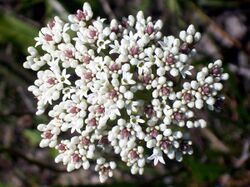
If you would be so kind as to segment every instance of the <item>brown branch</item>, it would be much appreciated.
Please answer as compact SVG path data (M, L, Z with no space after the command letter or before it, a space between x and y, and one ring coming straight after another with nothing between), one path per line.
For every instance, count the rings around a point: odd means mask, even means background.
M250 155L249 151L250 145L250 140L246 140L244 143L241 155L239 158L233 158L233 164L235 168L239 168L249 159Z
M229 68L233 73L237 73L238 74L245 77L246 79L250 80L250 69L243 67L239 67L233 64L229 64Z
M200 9L196 4L191 1L189 1L189 3L192 9L200 16L201 20L207 24L211 24L209 25L213 26L213 31L216 31L217 32L222 36L228 40L235 46L240 49L242 48L242 46L240 42L235 38L233 37L225 31L213 20Z
M104 12L108 15L110 20L117 18L116 17L109 4L107 1L108 0L100 0L100 2L102 5Z
M221 141L208 129L204 128L205 129L201 129L201 131L202 135L210 141L212 145L212 147L225 153L228 153L230 151L228 147Z
M227 187L245 187L250 185L250 172L248 171L246 171L243 173L239 176L240 177L234 178L228 175L223 176L221 179L221 185Z
M11 112L13 111L9 112L3 113L0 112L0 117L7 117L11 116L20 117L25 115L29 115L30 116L35 117L35 113L31 112L26 111L28 112L16 111Z
M63 173L61 172L68 172L64 169L60 169L50 165L44 163L30 157L29 157L21 152L21 151L11 148L2 146L0 146L0 153L3 152L7 153L8 154L13 156L18 157L26 161L31 164L35 165L41 168L41 169L45 169L55 172Z

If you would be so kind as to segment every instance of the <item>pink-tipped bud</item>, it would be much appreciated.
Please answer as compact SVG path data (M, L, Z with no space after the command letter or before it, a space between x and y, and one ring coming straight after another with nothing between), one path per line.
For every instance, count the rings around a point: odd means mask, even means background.
M152 117L154 113L154 110L152 106L149 105L145 107L144 111L147 117Z
M83 74L85 79L87 80L91 80L93 78L92 73L93 72L86 72Z
M90 29L89 32L89 37L93 39L96 37L97 37L98 32L96 30L92 29Z
M154 32L154 28L153 27L148 25L146 28L146 32L149 36L150 35Z
M165 60L165 63L169 65L171 65L175 63L174 56L171 54L167 56Z
M162 95L166 96L170 94L170 91L168 87L162 87L160 90L160 91L162 94Z
M110 69L112 72L117 71L120 69L118 64L115 63L111 65Z
M73 51L71 50L66 50L64 53L67 58L73 58L74 56Z
M58 150L63 152L64 151L66 150L66 145L62 143L61 142L58 146Z
M112 99L119 97L118 96L117 91L115 90L111 90L109 93L109 97Z
M51 78L47 79L47 83L51 86L55 85L58 81L57 80L55 77L49 77Z
M91 56L87 54L83 55L83 58L82 59L84 63L89 64L91 60Z
M134 150L131 150L129 153L129 155L131 159L135 159L139 157L138 153Z
M91 126L96 126L97 124L97 122L95 118L94 118L90 120L89 120L88 124Z
M78 108L75 106L74 106L70 108L69 112L72 114L77 114L79 112L79 108Z
M151 137L156 138L158 134L158 133L157 129L153 128L155 129L151 130L150 135Z
M84 137L82 139L82 144L85 146L89 145L90 141L88 138Z
M137 46L133 46L130 50L130 54L133 56L137 55L139 52L139 48Z
M49 139L50 139L54 136L53 135L50 130L45 132L44 133L44 138Z
M44 40L48 41L46 42L53 41L53 39L51 35L47 34L44 35Z
M130 136L130 132L125 128L123 129L122 129L120 133L121 133L121 137L124 138L128 138Z
M97 113L99 114L103 114L105 112L105 108L101 106L98 106L96 110Z
M206 85L202 87L201 90L202 94L207 95L209 94L210 90L209 86L207 85Z
M183 99L188 102L189 101L191 101L192 97L192 95L191 94L186 92L186 93L183 94Z
M170 141L166 140L164 140L161 142L161 146L163 150L165 150L169 149L170 145L171 145Z
M72 156L72 159L74 163L80 162L81 158L79 155L79 154L74 153Z
M143 76L143 81L145 84L149 84L151 80L151 76L147 74Z
M221 75L221 71L220 67L216 66L214 66L211 71L211 72L213 76L217 76Z
M81 10L77 10L77 12L76 17L78 21L86 20L86 13Z
M54 27L56 22L54 20L50 20L48 23L48 27L51 29Z
M177 121L181 121L183 119L183 115L179 112L175 112L173 115L175 120Z

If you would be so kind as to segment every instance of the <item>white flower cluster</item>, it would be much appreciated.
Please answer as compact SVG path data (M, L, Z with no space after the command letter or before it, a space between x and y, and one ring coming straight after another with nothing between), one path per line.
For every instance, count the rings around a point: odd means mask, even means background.
M68 17L67 24L57 17L48 23L47 27L42 28L36 40L36 46L28 48L29 55L23 67L37 71L37 79L29 89L38 100L37 115L43 114L47 108L51 121L47 124L40 124L37 129L42 132L41 147L55 147L60 152L55 161L67 165L67 170L71 171L80 168L89 169L90 163L96 160L95 170L99 173L101 183L113 175L113 171L116 167L115 161L110 160L118 155L131 169L132 174L143 174L145 164L152 160L155 165L159 162L164 164L166 157L182 161L182 154L192 154L191 141L188 136L188 128L205 127L207 122L194 114L205 106L213 110L223 97L218 94L223 89L222 81L228 79L228 73L223 73L222 62L218 60L204 67L196 75L189 60L195 53L194 45L201 37L192 24L185 31L181 31L178 38L171 36L162 36L161 30L163 25L161 20L153 21L151 17L145 18L141 10L135 17L131 15L121 21L113 19L108 25L103 18L92 19L93 14L89 3L84 3L83 9Z

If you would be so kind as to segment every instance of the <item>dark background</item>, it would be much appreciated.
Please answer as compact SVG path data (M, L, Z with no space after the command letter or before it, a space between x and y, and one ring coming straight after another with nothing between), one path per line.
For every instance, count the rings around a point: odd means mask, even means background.
M200 186L215 187L226 186L237 187L250 186L250 162L249 158L250 134L250 65L249 61L250 49L250 1L246 0L119 0L106 1L102 0L91 0L90 2L96 17L119 18L131 14L135 15L138 10L143 10L146 15L162 19L164 23L163 33L176 35L189 24L193 23L203 35L201 42L197 46L199 55L193 62L196 66L205 65L218 58L223 59L225 69L230 75L230 79L226 84L224 90L226 98L223 109L220 113L207 111L202 114L208 122L208 128L191 131L194 147L194 156L185 157L183 162L168 161L165 166L160 165L156 167L148 166L143 176L130 176L128 168L122 167L115 173L115 177L102 186L186 186L193 187ZM27 70L22 67L27 51L27 47L34 44L34 38L42 26L46 25L47 21L57 14L64 19L70 13L82 8L83 0L0 0L0 187L57 186L59 187L97 185L98 181L97 175L91 171L80 170L70 173L65 172L65 168L61 165L54 165L55 150L39 148L40 134L35 127L40 123L49 121L46 116L35 116L36 103L32 95L27 92L27 87L32 84L36 77L35 73Z

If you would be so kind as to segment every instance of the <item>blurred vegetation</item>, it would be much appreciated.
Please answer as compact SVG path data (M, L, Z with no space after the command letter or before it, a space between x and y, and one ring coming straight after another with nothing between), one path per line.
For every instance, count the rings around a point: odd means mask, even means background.
M38 30L50 19L56 14L65 19L69 13L73 13L82 6L84 0L0 0L0 136L0 187L52 186L59 187L80 186L101 186L105 187L118 186L122 187L129 186L188 186L192 187L201 186L214 187L227 186L237 187L250 186L250 164L249 160L250 132L250 32L250 0L244 0L121 0L93 0L89 1L96 15L110 18L115 17L120 18L135 13L139 10L143 10L146 15L151 15L154 19L161 18L164 22L163 34L175 34L192 22L204 35L197 47L199 55L193 63L198 67L202 64L208 64L212 59L222 58L226 69L230 74L230 79L224 89L226 96L224 106L221 112L208 112L200 114L208 120L208 128L202 130L198 129L191 132L194 144L194 155L186 158L181 164L170 160L165 166L147 167L144 176L131 176L127 168L121 168L115 175L114 179L103 185L96 184L97 176L90 171L78 171L70 173L65 172L65 168L54 164L55 150L39 149L40 134L36 129L37 124L48 121L46 116L35 117L35 101L32 95L27 92L27 87L35 80L36 74L22 68L22 64L25 60L26 51L27 47L34 44L34 37L38 34Z

